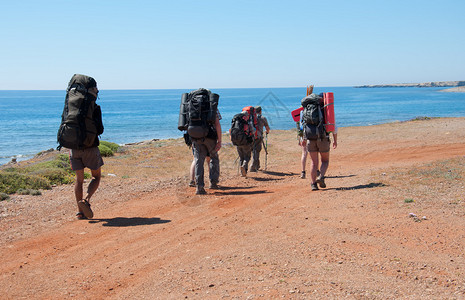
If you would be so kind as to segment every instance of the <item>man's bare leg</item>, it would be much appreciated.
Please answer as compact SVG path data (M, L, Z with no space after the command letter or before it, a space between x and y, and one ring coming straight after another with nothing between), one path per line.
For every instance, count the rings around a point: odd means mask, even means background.
M90 182L87 190L87 194L85 198L89 203L90 199L94 193L95 193L98 188L101 178L101 170L100 168L96 170L91 170L92 178L91 182Z

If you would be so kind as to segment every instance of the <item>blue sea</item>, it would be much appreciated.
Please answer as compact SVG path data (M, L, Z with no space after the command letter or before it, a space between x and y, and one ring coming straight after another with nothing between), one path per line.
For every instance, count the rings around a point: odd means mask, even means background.
M440 93L441 88L366 88L341 87L315 88L314 92L334 92L336 121L338 127L361 126L408 120L419 116L438 117L465 117L465 93ZM122 144L154 139L181 138L183 133L177 130L178 115L182 93L191 91L177 88L176 90L101 90L97 102L102 108L105 130L100 139ZM0 164L5 164L13 158L23 160L31 157L41 151L57 147L56 135L61 119L65 96L65 91L5 91L0 91ZM296 127L289 113L300 106L300 100L306 95L306 88L281 88L211 89L220 95L219 109L222 116L221 124L223 131L228 131L233 115L241 111L242 107L250 105L261 105L272 129L290 129Z

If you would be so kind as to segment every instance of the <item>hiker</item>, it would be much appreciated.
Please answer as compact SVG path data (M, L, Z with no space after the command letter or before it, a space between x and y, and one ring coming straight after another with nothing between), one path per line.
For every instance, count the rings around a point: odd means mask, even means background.
M311 162L311 190L313 191L326 187L325 177L329 164L329 154L331 143L330 134L325 129L324 125L323 102L322 104L323 99L322 95L311 94L303 99L302 100L302 104L303 108L301 120L303 127L303 135L305 142L301 141L301 145L305 143L307 152L310 154ZM337 126L332 133L333 141L332 145L335 150L337 146ZM304 158L304 150L302 150L302 168L305 169Z
M195 157L194 157L189 170L190 181L189 184L190 187L196 187L195 174ZM190 137L187 133L184 134L184 139L186 144L190 149L192 146L192 141ZM209 153L207 153L206 160L207 165L209 168L210 161L210 157ZM192 152L194 156L194 151L192 148Z
M257 115L257 122L256 133L253 144L253 150L252 155L253 153L252 164L250 170L252 172L257 172L260 168L260 153L262 149L262 145L264 144L263 137L263 127L265 127L267 136L269 134L270 128L266 117L262 116L262 109L260 106L256 106L255 111ZM267 151L267 149L264 150Z
M301 110L300 117L300 121L296 123L298 130L298 134L297 139L298 137L298 143L301 148L301 153L302 151L301 158L301 173L300 178L305 180L306 176L306 162L308 154L307 147L307 141L304 136L303 133L303 127L304 129L302 122L302 112Z
M307 147L307 140L304 135L304 128L305 124L302 120L302 115L303 111L300 111L300 117L299 122L296 122L297 128L297 135L298 143L301 148L301 153L302 151L301 158L301 173L300 178L305 180L306 176L306 163L308 154ZM320 174L319 170L317 168L317 176L321 175Z
M221 149L221 126L220 124L221 116L217 108L219 95L212 92L206 89L201 88L182 95L181 101L180 114L178 125L178 130L186 130L192 142L194 154L194 170L195 174L196 194L201 195L206 194L204 180L204 166L205 158L210 155L209 171L210 189L218 189L220 171L218 151Z
M58 134L59 150L62 146L70 149L70 160L72 169L76 172L76 178L74 192L78 208L78 212L76 215L78 219L91 219L93 216L93 212L90 206L90 199L96 191L99 185L101 177L101 167L104 163L99 150L99 140L98 135L102 134L104 130L100 106L96 104L97 97L99 92L96 81L91 77L79 74L75 74L70 81L67 90L65 105L62 116L62 122ZM84 197L83 189L84 177L84 168L88 167L91 171L92 179L88 186L86 196Z
M235 115L231 121L231 125L230 134L233 145L237 146L237 150L239 157L239 163L242 177L246 177L248 169L248 165L251 158L252 151L253 147L253 141L255 133L255 128L253 124L253 115L250 110L244 110L240 113Z

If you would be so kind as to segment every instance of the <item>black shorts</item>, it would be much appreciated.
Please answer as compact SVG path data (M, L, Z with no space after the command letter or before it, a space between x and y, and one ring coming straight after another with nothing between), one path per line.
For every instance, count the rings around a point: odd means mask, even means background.
M72 149L70 156L71 166L74 171L83 169L86 167L92 170L98 170L104 163L102 158L98 147L86 148L88 149L78 150Z

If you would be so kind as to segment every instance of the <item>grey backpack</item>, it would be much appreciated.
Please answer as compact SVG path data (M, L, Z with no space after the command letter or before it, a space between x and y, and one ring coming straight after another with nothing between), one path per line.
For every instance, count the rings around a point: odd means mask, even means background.
M302 115L302 120L304 127L304 131L306 139L312 140L321 139L327 136L324 127L324 118L321 105L322 97L312 93L308 96L302 99L301 104L304 109Z

